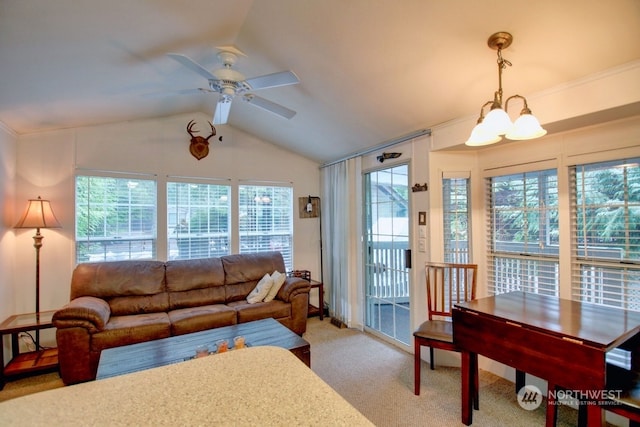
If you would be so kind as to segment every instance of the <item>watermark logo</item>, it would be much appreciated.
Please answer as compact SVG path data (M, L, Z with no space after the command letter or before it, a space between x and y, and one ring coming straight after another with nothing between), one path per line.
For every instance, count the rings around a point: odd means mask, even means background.
M574 390L559 389L555 390L550 390L548 396L552 404L580 405L582 404L606 406L607 405L616 405L622 395L623 391L620 389L599 389L581 390L578 391Z
M533 385L525 385L518 391L517 395L517 399L518 403L523 409L531 411L537 409L541 405L543 400L543 396L541 390L537 387Z
M571 405L597 405L604 406L617 404L624 391L617 389L587 390L578 390L580 391L561 389L548 390L549 405L556 405L560 404ZM519 405L526 410L535 410L543 403L543 396L541 390L537 387L533 385L525 385L517 392L517 400Z

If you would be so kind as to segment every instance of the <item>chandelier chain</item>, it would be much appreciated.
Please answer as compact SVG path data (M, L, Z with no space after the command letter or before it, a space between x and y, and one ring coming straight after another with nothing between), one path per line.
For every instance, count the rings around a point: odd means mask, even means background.
M508 60L503 58L501 53L502 51L502 49L500 47L497 51L497 55L498 57L497 62L500 67L501 68L505 68L508 66L512 66L512 63Z

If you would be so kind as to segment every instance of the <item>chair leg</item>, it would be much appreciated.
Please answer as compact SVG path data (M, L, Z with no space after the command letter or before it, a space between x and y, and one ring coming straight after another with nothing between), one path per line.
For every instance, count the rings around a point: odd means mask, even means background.
M433 347L429 347L430 353L430 369L433 370L435 369L434 358L434 351Z
M418 396L420 395L421 369L421 346L418 340L414 338L414 394Z

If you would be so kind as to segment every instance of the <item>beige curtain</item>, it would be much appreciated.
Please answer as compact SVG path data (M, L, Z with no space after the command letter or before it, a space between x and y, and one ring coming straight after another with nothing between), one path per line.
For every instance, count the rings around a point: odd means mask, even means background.
M354 253L353 241L357 241L359 233L355 230L357 221L352 221L355 215L354 208L355 195L354 188L354 177L359 176L360 159L349 159L325 167L321 170L323 210L322 223L323 237L323 262L325 289L329 303L330 316L348 325L352 324L353 287L357 285L353 275L357 268L357 257Z

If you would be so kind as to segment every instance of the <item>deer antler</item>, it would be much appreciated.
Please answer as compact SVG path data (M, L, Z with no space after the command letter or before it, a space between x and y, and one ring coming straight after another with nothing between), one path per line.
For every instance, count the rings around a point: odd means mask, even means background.
M192 120L188 123L187 127L187 131L192 138L194 137L194 135L192 131L193 126L195 126L195 122L196 121ZM198 132L197 130L194 132Z
M187 131L193 139L194 138L195 138L194 132L197 133L200 131L194 130L193 129L193 128L196 124L194 120L192 120L188 123L187 127ZM208 141L211 137L216 135L216 130L212 123L208 122L210 125L212 133L206 138L202 138Z
M208 122L210 125L212 133L206 138L207 142L211 137L216 135L216 130L212 123L210 122Z

